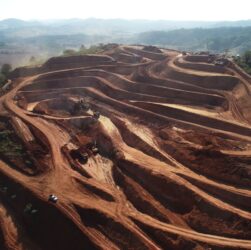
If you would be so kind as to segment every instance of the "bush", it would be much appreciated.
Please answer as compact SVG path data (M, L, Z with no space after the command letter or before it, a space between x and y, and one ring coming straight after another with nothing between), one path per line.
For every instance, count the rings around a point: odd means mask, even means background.
M0 87L4 85L12 68L10 64L3 64L1 69L0 76Z
M0 74L0 87L3 86L6 81L6 77L1 73Z
M1 73L5 76L7 77L12 68L10 64L3 64L3 65L1 69Z
M246 51L243 56L242 58L243 58L244 63L250 67L251 67L251 51Z
M63 56L69 56L78 55L95 54L99 53L103 50L104 46L103 44L98 44L100 45L92 45L88 48L87 48L83 45L82 44L78 51L72 49L68 49L63 51Z
M235 63L239 66L249 74L251 75L251 51L247 51L240 57L235 58Z
M68 49L63 51L63 56L71 56L76 55L76 51L72 49Z

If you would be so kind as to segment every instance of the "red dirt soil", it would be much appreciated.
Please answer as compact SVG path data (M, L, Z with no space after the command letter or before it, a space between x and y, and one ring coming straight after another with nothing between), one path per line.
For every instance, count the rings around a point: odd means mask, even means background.
M0 97L1 121L12 130L33 161L33 166L26 166L28 159L10 159L1 156L0 165L0 249L31 250L35 249L54 250L130 249L202 249L251 249L251 99L250 94L251 80L232 62L223 67L214 65L206 55L184 55L177 51L139 46L114 46L97 55L52 58L40 67L17 69L13 74L12 89ZM59 198L55 204L47 200L51 193ZM32 204L34 214L27 212L27 204Z

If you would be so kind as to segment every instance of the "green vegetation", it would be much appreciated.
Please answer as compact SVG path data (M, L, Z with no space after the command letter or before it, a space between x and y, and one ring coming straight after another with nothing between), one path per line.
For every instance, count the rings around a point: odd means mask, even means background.
M135 20L109 19L106 20L93 18L84 20L65 20L53 22L21 21L22 25L19 25L20 20L13 22L9 20L0 21L0 66L4 63L10 63L15 67L25 65L37 65L40 57L45 60L51 57L60 55L66 49L65 55L96 53L97 46L88 47L91 45L101 43L136 44L154 45L188 51L210 50L213 52L223 52L227 49L234 55L243 53L251 48L251 20L231 22L213 22L165 21ZM80 50L77 49L84 43L88 49L83 46ZM29 61L33 55L36 60L33 58ZM69 49L74 49L74 51L69 51Z
M203 29L201 28L189 29L182 29L170 31L154 31L138 34L135 42L140 43L163 46L183 50L190 50L194 51L199 50L209 50L215 52L223 52L227 49L233 54L242 53L247 50L251 48L251 27L224 27L220 28Z
M251 50L246 51L242 56L235 57L235 62L249 74L251 75Z
M14 157L21 156L24 154L24 150L22 146L14 140L13 141L14 132L10 130L2 130L4 131L0 131L0 155L3 155L7 157Z
M1 68L0 75L0 88L5 83L10 72L12 68L10 64L3 64Z
M10 73L11 69L11 65L9 64L3 64L1 69L1 73L6 76Z
M63 51L63 56L72 56L77 54L77 51L76 51L72 49L68 49Z
M12 167L29 175L33 175L37 173L37 169L32 158L31 158L22 141L17 135L9 122L7 118L0 117L0 159L8 164ZM16 197L12 197L13 200Z
M6 79L6 78L1 72L0 74L0 87L5 83Z
M3 156L8 158L13 159L17 157L21 157L25 155L25 151L22 145L17 138L13 130L9 128L8 127L8 122L6 121L0 121L0 156Z
M88 48L87 48L83 45L82 44L80 48L78 49L80 50L76 50L70 49L64 50L63 55L64 56L70 56L81 55L92 54L96 54L102 52L104 48L104 45L102 44L98 44L100 45L92 45Z

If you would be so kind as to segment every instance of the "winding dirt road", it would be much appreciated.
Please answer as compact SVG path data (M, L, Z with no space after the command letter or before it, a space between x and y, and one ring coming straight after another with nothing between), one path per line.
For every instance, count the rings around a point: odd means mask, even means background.
M11 90L0 97L1 121L12 130L29 155L31 164L26 159L20 160L13 165L11 159L3 158L0 162L0 248L21 250L34 249L56 250L127 249L251 249L251 113L250 82L232 67L220 67L208 62L209 57L196 55L183 56L177 51L138 46L120 46L112 45L99 55L62 58L54 58L35 70L17 69ZM97 154L88 148L91 141L99 149ZM59 198L55 204L47 199L52 193ZM83 160L83 152L88 155L88 160ZM13 118L20 126L13 126ZM95 118L95 111L100 112L100 116ZM82 108L83 103L89 107Z

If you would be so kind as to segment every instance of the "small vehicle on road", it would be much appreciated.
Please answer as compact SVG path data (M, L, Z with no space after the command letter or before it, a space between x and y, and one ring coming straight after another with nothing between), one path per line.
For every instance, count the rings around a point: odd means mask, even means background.
M53 194L52 194L50 195L49 196L48 201L53 202L51 203L56 203L58 201L58 197Z

